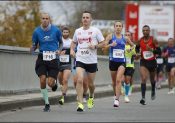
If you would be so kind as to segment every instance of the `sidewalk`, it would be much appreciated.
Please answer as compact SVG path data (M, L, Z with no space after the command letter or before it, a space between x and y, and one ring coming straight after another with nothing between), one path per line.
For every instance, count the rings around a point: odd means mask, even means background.
M44 101L43 101L41 93L27 93L27 94L9 95L4 96L0 96L0 112L4 111L17 109L21 109L25 107L35 106L44 105ZM95 91L95 98L100 98L108 96L112 96L113 94L112 86L110 85L102 85L100 86L96 86ZM49 91L49 101L51 105L55 105L58 104L58 100L61 94L60 88L57 88L59 89L55 92L53 92ZM68 91L66 99L66 102L72 102L76 100L76 93L75 89L71 89L71 87ZM136 84L138 85L134 85L133 92L137 92L140 91L140 84ZM162 83L162 88L167 88L168 86L166 82ZM151 86L149 85L151 84L147 84L147 90L149 90Z

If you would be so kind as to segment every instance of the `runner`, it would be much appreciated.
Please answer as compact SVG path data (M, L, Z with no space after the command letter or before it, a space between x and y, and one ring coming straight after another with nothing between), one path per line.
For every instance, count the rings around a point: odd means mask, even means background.
M63 48L59 57L59 62L60 60L59 67L58 79L61 86L61 90L62 94L61 98L59 100L59 104L62 105L64 104L67 91L68 87L68 81L70 77L71 73L71 63L70 50L70 46L72 41L73 40L69 38L70 32L69 28L67 27L63 27L62 32L62 36L63 34L62 38L63 44Z
M76 30L73 37L73 41L71 45L71 54L74 58L75 57L75 53L74 49L77 43L76 61L77 82L76 88L78 99L78 104L77 111L81 111L80 112L84 110L83 99L83 83L84 74L85 70L87 72L89 91L89 98L87 102L87 105L90 110L94 105L94 89L95 91L94 81L97 69L97 48L101 47L105 44L101 43L104 41L104 38L100 30L94 27L90 26L92 19L91 13L87 11L84 11L82 15L82 24L83 26L77 29Z
M119 99L121 92L121 87L122 79L124 75L126 65L125 52L125 45L127 41L131 46L132 46L130 50L132 51L133 50L135 46L134 45L126 35L125 37L121 34L123 27L123 25L121 21L116 21L114 24L114 33L107 35L105 43L107 48L109 48L109 67L111 75L113 88L114 94L114 107L119 107Z
M141 81L141 90L142 100L141 98L140 102L142 105L146 105L145 95L146 91L146 84L148 76L150 77L151 86L152 86L151 94L151 98L153 101L156 97L155 86L156 81L155 83L156 68L157 66L156 59L154 53L156 51L156 47L157 41L151 36L150 35L150 27L148 25L144 25L142 29L143 35L143 36L139 41L139 45L137 46L141 51L140 67ZM139 51L138 49L137 51Z
M50 108L48 96L48 91L46 87L46 80L48 84L48 86L52 88L52 91L56 91L57 87L57 85L55 82L56 79L57 81L58 67L58 62L56 58L56 54L58 54L59 56L61 49L62 51L62 41L61 36L62 38L61 32L57 27L51 24L50 17L48 13L42 13L41 16L41 25L36 28L33 33L32 40L33 43L31 49L30 47L30 52L34 52L36 50L38 45L39 45L39 53L38 57L36 61L35 70L40 80L40 86L42 95L45 102L45 108L42 110L46 112L50 111Z
M132 79L134 72L134 56L136 53L135 48L134 48L131 50L130 51L131 47L128 43L129 42L126 42L125 49L126 65L125 74L124 72L125 78L125 82L124 86L125 90L124 88L125 92L125 96L124 99L126 103L129 103L130 101L129 96L128 98L129 94L131 85L129 84L131 83L133 78ZM127 36L131 39L132 36L130 32L126 32L125 35L126 36Z
M173 84L173 82L175 86L174 80L175 72L175 49L174 40L173 38L169 38L168 40L168 44L167 47L164 48L162 56L165 58L166 58L166 69L168 77L168 80L169 90L168 94L174 94Z
M156 83L156 88L159 89L161 88L161 82L163 79L163 73L164 63L164 59L162 57L162 51L160 47L159 45L158 47L158 43L156 47L158 52L159 53L154 54L156 55L157 66L156 73L156 79L155 77Z

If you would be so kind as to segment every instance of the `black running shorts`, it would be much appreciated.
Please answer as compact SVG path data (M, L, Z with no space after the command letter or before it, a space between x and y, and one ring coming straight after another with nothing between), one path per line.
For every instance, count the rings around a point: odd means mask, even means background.
M56 59L49 61L43 61L43 57L42 54L39 54L37 59L36 62L35 67L35 71L38 76L45 75L48 77L54 77L52 78L57 79L58 69L58 60Z

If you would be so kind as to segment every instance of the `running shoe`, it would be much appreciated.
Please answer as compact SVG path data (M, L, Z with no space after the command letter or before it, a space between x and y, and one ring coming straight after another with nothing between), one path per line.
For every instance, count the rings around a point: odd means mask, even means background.
M120 100L116 99L115 98L113 107L119 107L119 101Z
M59 101L59 104L62 105L64 104L64 97L63 95Z
M83 104L78 102L77 112L78 111L79 112L83 112L84 111L84 107Z
M130 101L128 96L126 96L124 97L125 103L129 103Z
M54 83L56 84L52 87L52 91L56 91L58 87L57 83Z
M174 94L174 90L172 89L170 89L168 93L169 94Z
M145 99L141 99L140 102L141 103L139 104L146 105Z
M86 103L87 101L87 95L85 94L83 94L83 103Z
M157 85L156 87L157 89L161 89L161 85Z
M87 102L87 105L89 109L93 108L94 104L94 99L93 98L89 98Z
M45 104L45 108L42 110L45 112L50 112L50 105L49 104Z

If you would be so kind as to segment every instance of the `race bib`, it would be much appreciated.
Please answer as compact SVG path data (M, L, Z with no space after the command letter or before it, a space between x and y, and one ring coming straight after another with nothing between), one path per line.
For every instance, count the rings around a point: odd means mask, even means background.
M144 59L149 59L153 57L154 57L154 56L153 52L149 51L144 51L143 54Z
M126 58L126 64L131 64L131 58Z
M79 55L82 56L86 57L90 55L90 53L89 49L80 49L79 51Z
M69 55L60 55L59 59L61 63L62 62L69 62Z
M113 58L124 58L124 50L120 49L113 49Z
M163 62L163 58L158 58L156 59L157 63L158 64L162 64Z
M169 57L168 59L168 63L175 63L175 58L173 57Z
M50 61L54 59L56 59L56 53L52 51L43 51L43 60L46 61Z

